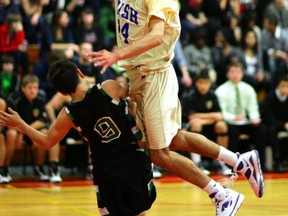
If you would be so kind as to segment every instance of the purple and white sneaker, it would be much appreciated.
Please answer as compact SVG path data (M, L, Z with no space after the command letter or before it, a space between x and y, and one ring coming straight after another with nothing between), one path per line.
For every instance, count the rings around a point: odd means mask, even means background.
M242 154L237 153L238 157L238 159L233 169L234 172L237 172L242 174L248 181L256 196L260 198L263 196L264 192L264 179L260 163L259 155L257 150L253 150Z
M235 215L242 204L244 200L244 195L237 192L228 188L225 188L214 194L211 194L210 197L215 205L216 207L216 216L233 216Z

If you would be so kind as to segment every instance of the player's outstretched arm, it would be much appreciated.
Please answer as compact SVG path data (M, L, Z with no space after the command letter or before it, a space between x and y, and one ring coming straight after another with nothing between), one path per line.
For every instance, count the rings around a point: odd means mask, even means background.
M8 108L8 112L0 111L0 126L3 126L12 127L25 134L31 138L36 144L46 149L48 149L52 147L61 141L72 127L74 126L72 122L69 118L66 112L63 110L60 112L56 120L51 126L48 130L49 131L45 134L33 128L29 125L21 118L17 112L10 108Z
M125 47L120 49L117 49L111 52L106 50L102 50L97 52L95 52L88 54L89 60L96 66L103 66L101 73L105 73L106 69L114 64L118 61L134 57L139 55L161 44L164 36L164 31L165 21L154 16L149 20L149 32L144 37Z

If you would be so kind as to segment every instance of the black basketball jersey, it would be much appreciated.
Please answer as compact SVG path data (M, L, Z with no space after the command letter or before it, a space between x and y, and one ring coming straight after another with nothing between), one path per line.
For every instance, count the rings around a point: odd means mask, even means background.
M130 146L137 143L137 140L141 138L141 133L138 129L135 121L129 112L127 101L123 100L118 101L111 98L102 88L100 84L98 84L90 88L89 88L84 99L79 102L71 102L65 107L66 111L76 126L82 136L89 141L91 152L91 157L94 166L105 161L105 159L113 157L120 154Z

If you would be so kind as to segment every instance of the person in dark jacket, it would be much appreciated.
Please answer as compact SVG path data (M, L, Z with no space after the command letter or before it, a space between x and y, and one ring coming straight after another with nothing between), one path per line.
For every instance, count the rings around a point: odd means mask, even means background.
M277 86L274 91L269 93L266 97L264 101L263 110L263 118L267 126L269 134L269 145L272 146L273 152L273 157L275 164L275 171L280 172L284 172L285 170L283 164L283 157L285 156L281 151L281 146L278 137L279 132L288 132L288 111L287 113L288 107L288 76L284 76L279 79Z

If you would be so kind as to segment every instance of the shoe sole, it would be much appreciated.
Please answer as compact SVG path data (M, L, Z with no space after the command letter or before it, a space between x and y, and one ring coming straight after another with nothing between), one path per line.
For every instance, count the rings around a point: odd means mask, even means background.
M62 179L50 179L48 180L52 183L61 183L62 181Z
M259 154L257 150L253 150L253 154L254 153L256 157L256 160L253 159L254 158L255 158L255 157L253 157L252 158L253 160L253 165L255 168L256 176L260 175L259 176L259 181L257 178L257 182L259 186L259 190L257 195L255 192L256 196L258 196L260 198L263 196L264 192L264 179L261 167Z
M244 195L242 194L238 194L237 201L236 202L236 206L235 204L233 211L228 215L230 216L234 216L238 211L242 204L244 200Z

